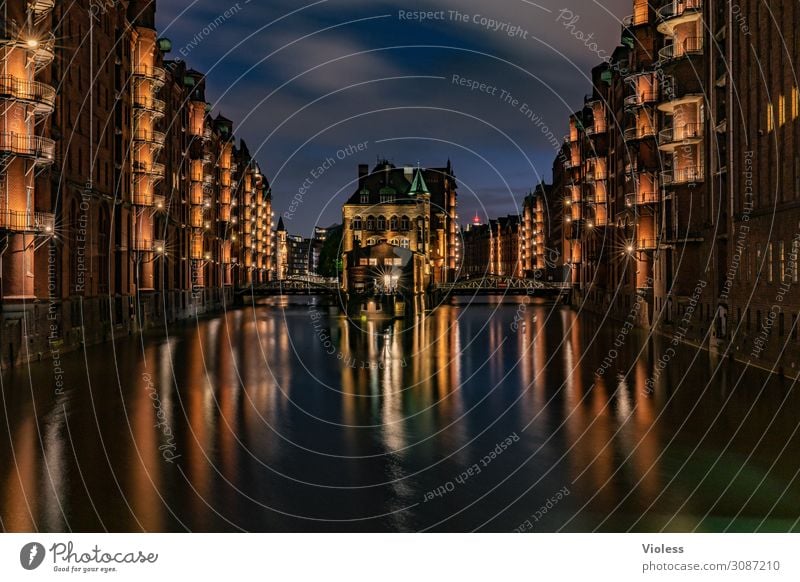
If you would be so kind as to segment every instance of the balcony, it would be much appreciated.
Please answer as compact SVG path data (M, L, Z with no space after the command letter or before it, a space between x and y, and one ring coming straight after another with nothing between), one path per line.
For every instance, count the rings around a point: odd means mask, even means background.
M131 201L134 206L149 207L153 206L155 197L152 188L147 182L138 181L134 182Z
M56 94L55 89L49 85L40 82L23 80L10 75L2 75L0 78L0 99L15 100L32 104L35 115L48 115L52 113L54 109Z
M0 231L4 231L18 233L27 233L45 235L52 235L55 227L55 215L51 213L40 212L20 211L5 209L0 209Z
M605 120L600 121L596 120L592 126L586 127L585 132L587 136L596 136L606 134L608 130Z
M53 33L45 33L42 38L21 39L20 44L21 48L31 51L31 56L36 72L52 63L55 57L55 37Z
M133 106L137 110L149 113L155 117L163 117L165 110L165 102L162 100L150 97L139 96L135 96Z
M134 66L133 75L136 79L149 81L160 87L166 82L166 72L163 68L145 65Z
M190 213L190 218L189 223L190 227L198 229L202 229L205 225L205 221L203 216L202 207L194 207Z
M625 198L627 207L651 205L660 204L660 194L656 191L640 191L634 194L626 194Z
M688 123L676 128L668 128L659 132L659 149L663 151L671 151L679 147L697 144L702 141L704 130L703 124L697 123Z
M658 249L658 240L654 239L639 239L635 241L635 246L636 250L643 251L650 251Z
M656 136L655 128L651 126L639 126L635 127L627 128L624 133L624 138L626 142L631 142L651 138Z
M640 7L635 7L635 11L634 14L624 17L622 21L624 27L627 28L635 27L645 25L649 23L649 16L648 9L645 5L644 9Z
M697 80L691 80L678 83L675 78L670 76L665 78L663 82L660 101L657 107L659 111L670 114L674 113L678 106L693 103L699 107L704 99L702 88Z
M219 196L219 200L221 204L231 204L231 191L230 187L224 186L220 188Z
M53 163L55 156L55 142L51 139L38 136L23 135L12 132L0 132L0 153L7 155L13 155L33 159L37 165L49 165Z
M147 176L153 179L163 179L165 175L165 166L161 163L151 163L149 166L142 162L134 162L133 167L134 173Z
M682 24L698 20L702 17L703 4L702 0L672 0L656 11L656 19L658 23L658 31L662 34L666 35L671 34L675 27Z
M665 46L658 52L659 62L662 65L668 62L680 59L703 54L703 41L702 37L691 37L685 39L681 42L676 43Z
M694 166L684 168L662 171L662 182L665 187L696 184L704 182L704 173L703 168Z
M55 6L55 0L28 0L28 9L37 17L43 16L43 15L52 10Z
M134 235L131 246L134 252L143 252L148 253L153 251L154 247L154 241L145 237L139 236Z
M659 95L657 91L651 90L642 92L626 97L624 101L624 105L627 110L634 109L654 104L658 101Z
M607 180L607 173L602 170L593 170L595 171L590 171L586 173L585 179L587 183L594 184L599 181Z
M145 144L160 148L164 145L166 138L165 133L157 131L137 130L134 134L134 142L137 142L141 144Z

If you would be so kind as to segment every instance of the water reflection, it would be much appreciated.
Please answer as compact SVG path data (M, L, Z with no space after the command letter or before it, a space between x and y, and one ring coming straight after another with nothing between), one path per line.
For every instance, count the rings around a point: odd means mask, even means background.
M354 530L512 530L564 486L572 492L538 524L540 530L757 529L784 530L797 526L798 462L788 453L799 444L795 430L799 400L786 382L712 361L690 349L680 349L663 373L655 374L658 359L666 352L663 340L631 332L604 374L596 374L620 330L560 308L523 299L502 303L494 297L459 301L404 320L352 322L322 304L286 301L239 310L173 330L165 337L116 343L113 363L106 345L64 358L69 391L56 396L52 364L44 362L3 375L4 410L10 433L0 449L0 518L9 531ZM426 493L451 481L457 484L438 502L425 501ZM520 439L499 454L492 451L511 434ZM481 469L467 480L453 481L472 465Z

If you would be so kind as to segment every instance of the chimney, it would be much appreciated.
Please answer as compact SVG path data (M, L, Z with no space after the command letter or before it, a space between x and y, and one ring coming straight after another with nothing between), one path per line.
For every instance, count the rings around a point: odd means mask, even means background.
M359 184L359 188L363 188L364 183L364 179L368 176L369 172L369 166L366 164L359 164L358 169Z

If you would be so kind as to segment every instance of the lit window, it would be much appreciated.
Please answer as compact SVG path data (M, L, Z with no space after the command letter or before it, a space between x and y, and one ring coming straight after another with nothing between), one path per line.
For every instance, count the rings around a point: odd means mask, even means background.
M800 112L800 94L797 87L793 87L792 91L791 106L791 114L793 120L797 119Z
M790 258L790 268L792 280L793 283L798 283L798 255L800 252L800 240L796 239L792 241L792 248Z
M770 132L774 130L774 108L771 103L767 105L767 131Z
M779 99L778 125L779 127L785 125L786 119L785 96L781 95Z
M774 258L773 249L773 243L770 242L768 245L766 262L767 260L767 268L768 282L771 283L774 281L774 277L773 262Z
M372 266L377 266L378 264L378 259L376 258L370 258L369 261L369 265Z

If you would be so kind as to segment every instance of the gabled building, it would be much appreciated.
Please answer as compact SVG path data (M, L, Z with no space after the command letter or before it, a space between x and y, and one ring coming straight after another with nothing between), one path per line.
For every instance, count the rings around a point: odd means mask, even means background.
M343 254L345 274L351 268L360 267L360 261L371 259L360 252L357 260L353 250L374 247L382 243L410 251L422 257L423 268L414 270L414 281L407 286L417 292L433 284L451 280L455 277L459 257L457 240L456 185L450 163L444 168L423 169L408 166L399 168L385 160L378 163L372 171L365 165L359 165L358 187L343 207ZM343 283L345 289L356 290L349 286L346 275Z

